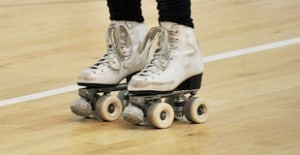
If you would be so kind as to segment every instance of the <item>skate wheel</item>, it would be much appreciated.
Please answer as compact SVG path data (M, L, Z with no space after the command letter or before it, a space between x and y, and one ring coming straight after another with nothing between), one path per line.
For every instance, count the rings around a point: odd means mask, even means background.
M162 129L164 128L168 128L172 123L174 119L174 112L172 106L166 103L153 103L149 108L147 114L147 118L148 120L154 127Z
M193 97L191 97L185 105L184 109L184 113L186 117L190 122L199 124L200 123L205 123L208 118L209 114L209 110L207 101L201 98Z
M97 101L96 103L95 110L96 115L100 118L105 121L115 121L121 115L123 108L123 107L122 103L118 97L110 96L101 96Z
M71 104L70 108L73 113L79 116L89 117L92 112L92 108L91 104L86 101L85 99L81 98L77 100L76 100Z

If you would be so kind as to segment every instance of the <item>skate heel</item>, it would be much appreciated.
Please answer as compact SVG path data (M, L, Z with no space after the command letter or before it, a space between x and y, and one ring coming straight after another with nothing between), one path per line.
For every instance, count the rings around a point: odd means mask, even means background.
M201 86L203 73L196 75L189 78L183 82L178 86L176 90L185 90L200 89Z

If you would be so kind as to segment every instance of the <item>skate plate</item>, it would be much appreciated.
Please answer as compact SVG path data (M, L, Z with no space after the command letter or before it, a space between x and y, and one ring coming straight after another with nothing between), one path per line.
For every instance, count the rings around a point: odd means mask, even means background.
M191 90L181 90L169 92L165 92L160 94L151 94L145 95L133 94L129 92L129 102L135 104L136 104L142 107L144 106L144 102L145 103L153 101L154 102L162 99L163 98L178 96L182 96L186 94L191 94L189 95L193 96L197 93L198 89L195 89Z

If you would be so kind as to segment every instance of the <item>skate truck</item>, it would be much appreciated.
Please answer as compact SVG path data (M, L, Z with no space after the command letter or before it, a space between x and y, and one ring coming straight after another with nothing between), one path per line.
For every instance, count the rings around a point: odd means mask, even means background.
M80 116L82 116L94 118L105 121L114 121L120 117L122 113L122 112L127 105L127 104L124 99L124 95L126 92L127 84L123 83L125 84L120 84L116 86L103 88L91 87L82 88L78 90L78 93L81 98L75 101L76 102L84 102L88 103L85 109L82 113L86 113ZM114 91L118 91L118 92L117 96L112 95L113 90Z

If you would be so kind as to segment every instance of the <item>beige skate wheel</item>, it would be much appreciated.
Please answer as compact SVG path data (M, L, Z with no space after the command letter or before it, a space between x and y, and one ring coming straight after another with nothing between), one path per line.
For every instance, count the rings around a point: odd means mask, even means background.
M147 118L148 120L154 127L162 129L167 128L171 125L174 119L174 112L172 106L166 103L153 103L149 108L147 114Z
M190 122L199 124L200 123L204 123L208 119L209 113L209 109L207 101L204 99L195 97L191 97L185 105L184 109L184 113L186 117Z
M123 105L119 98L117 97L112 96L108 95L104 95L106 96L102 96L97 100L95 108L95 112L99 117L100 118L105 121L114 121L119 118L123 110Z

